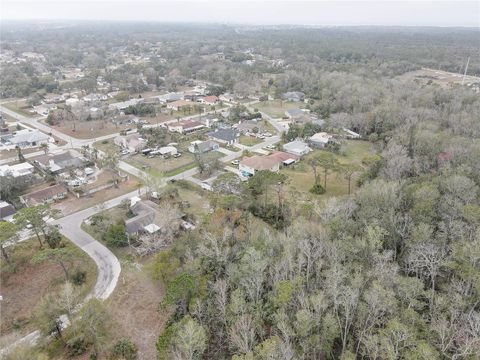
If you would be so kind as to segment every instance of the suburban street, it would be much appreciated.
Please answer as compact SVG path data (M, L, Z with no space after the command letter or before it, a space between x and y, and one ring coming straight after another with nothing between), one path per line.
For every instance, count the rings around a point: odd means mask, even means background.
M98 270L97 280L92 291L86 298L93 297L103 300L107 299L115 289L121 272L121 268L119 260L109 249L83 230L81 226L84 221L93 215L119 205L124 201L145 192L145 188L141 188L88 208L65 216L51 222L58 225L60 232L82 250L86 252L94 261ZM40 122L45 117L25 117L0 105L0 111L14 118L18 121L52 134L66 142L66 144L57 148L62 149L74 148L78 149L85 145L91 145L95 142L116 137L118 133L111 134L93 139L78 139L62 133ZM242 146L245 150L256 151L268 145L273 145L280 141L280 135L285 129L274 119L268 116L267 119L280 134L266 138L261 142L250 147ZM170 177L166 178L164 184L173 179L177 180L184 179L201 186L203 182L193 176L199 172L197 166ZM119 161L119 169L142 179L150 175L124 161ZM224 149L219 151L226 155L219 160L226 164L227 170L232 170L227 164L242 155L243 150L235 151ZM33 344L37 342L40 335L37 330L13 343L9 347L24 343ZM40 151L24 155L26 158L35 156L44 152ZM0 351L0 356L9 349L5 348ZM216 175L206 181L211 183L216 177ZM4 159L0 164L13 160L11 159ZM200 115L184 117L190 119Z

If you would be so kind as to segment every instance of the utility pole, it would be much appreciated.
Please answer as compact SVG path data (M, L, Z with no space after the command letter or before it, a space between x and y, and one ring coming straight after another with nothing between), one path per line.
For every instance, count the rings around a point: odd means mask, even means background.
M464 85L464 83L467 72L469 64L470 57L468 57L467 62L464 73L462 80L462 83L460 84Z

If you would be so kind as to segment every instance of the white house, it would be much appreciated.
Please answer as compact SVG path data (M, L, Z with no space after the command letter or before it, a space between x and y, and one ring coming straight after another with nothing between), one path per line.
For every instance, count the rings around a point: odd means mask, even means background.
M33 174L34 168L30 163L25 162L23 163L12 165L1 165L0 168L0 177L6 176L10 175L14 177L18 177L25 176Z
M346 134L346 137L349 138L353 139L357 139L361 137L361 135L349 129L345 128L343 128L343 130Z
M114 143L121 148L129 150L131 152L137 152L144 148L146 144L146 140L140 137L139 135L135 134L132 134L124 136L119 136L115 138L114 139Z
M304 142L300 140L297 140L293 141L283 145L283 150L287 151L286 152L300 157L307 154L311 151L311 148Z
M167 155L168 156L174 155L178 153L177 149L173 146L166 146L158 149L158 153L163 156Z
M325 132L320 132L311 136L309 139L310 144L314 147L321 148L325 147L331 140L333 136Z

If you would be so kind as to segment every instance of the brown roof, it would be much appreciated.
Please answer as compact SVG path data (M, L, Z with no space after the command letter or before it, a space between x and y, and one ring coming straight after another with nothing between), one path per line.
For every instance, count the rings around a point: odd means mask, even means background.
M268 157L276 160L279 162L283 162L290 159L297 160L299 159L299 157L295 155L280 151L276 151L271 154L266 157Z
M203 124L197 121L193 120L185 120L178 123L178 125L180 125L185 129L193 128L196 127L200 126L204 126ZM176 124L171 124L174 125Z
M205 96L203 99L205 102L214 103L218 101L218 97L213 95L209 96Z
M25 201L29 203L36 204L42 203L47 200L57 195L67 192L67 189L62 184L56 184L58 185L51 186L47 188L39 190L23 195L22 197Z
M273 158L271 158L267 156L252 156L254 157L249 157L242 160L241 159L241 164L260 171L263 170L268 170L270 169L274 166L279 163L279 161Z
M171 102L168 105L171 107L180 107L193 104L192 103L192 102L185 100L179 100Z

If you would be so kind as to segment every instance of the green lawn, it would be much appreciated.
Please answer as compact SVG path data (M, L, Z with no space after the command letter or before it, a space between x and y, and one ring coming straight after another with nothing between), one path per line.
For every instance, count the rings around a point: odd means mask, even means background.
M260 111L264 112L269 115L276 118L280 118L285 116L285 111L290 109L299 108L304 108L306 104L302 103L289 102L280 100L274 100L268 101L258 103L252 106Z
M252 146L262 142L262 140L258 138L250 136L242 135L239 139L239 143L246 146Z
M13 111L21 115L28 116L32 116L32 113L29 112L30 109L32 109L26 102L25 100L19 100L17 101L9 102L1 105L8 109Z
M154 176L162 177L164 176L168 177L176 175L184 171L194 168L196 165L194 155L188 152L182 152L182 156L178 158L171 157L167 159L164 159L158 156L152 158L139 154L126 157L123 160L141 170L147 170L147 172ZM223 157L224 154L214 151L205 154L205 161L209 161Z
M308 192L314 184L314 177L312 168L308 164L308 159L312 158L324 152L323 150L315 150L309 154L299 162L292 166L282 168L280 172L288 176L288 190L286 193L294 199L305 201L322 198L347 195L348 193L348 182L340 172L332 172L327 175L327 190L325 194L321 195L315 195ZM371 143L364 141L349 140L344 144L340 155L335 155L336 160L341 164L354 164L362 167L362 158L374 155L375 151ZM360 174L360 172L352 177L351 186L352 193L357 187L356 180ZM322 186L324 183L324 174L322 169L318 167L318 172Z

